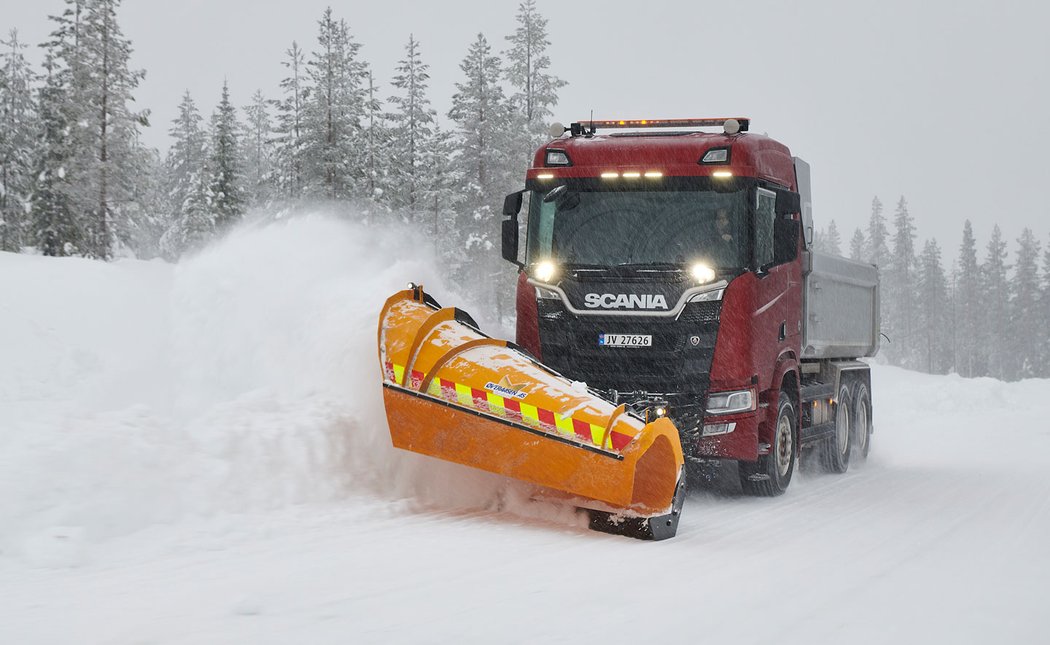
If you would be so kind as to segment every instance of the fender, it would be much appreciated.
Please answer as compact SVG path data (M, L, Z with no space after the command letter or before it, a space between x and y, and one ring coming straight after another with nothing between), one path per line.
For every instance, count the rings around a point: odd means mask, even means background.
M796 383L801 383L797 353L791 349L784 349L778 356L773 369L770 387L762 393L760 398L765 405L765 414L760 424L759 431L760 442L771 443L773 426L775 422L779 397L785 377L790 373L795 374ZM792 402L795 406L797 427L801 428L801 405L797 391Z

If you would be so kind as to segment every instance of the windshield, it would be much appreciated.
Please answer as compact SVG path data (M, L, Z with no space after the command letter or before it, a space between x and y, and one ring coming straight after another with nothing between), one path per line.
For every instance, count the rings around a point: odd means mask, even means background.
M747 264L747 191L717 192L711 190L649 191L579 191L556 189L557 192L534 191L531 195L528 237L528 261L533 262L550 259L564 265L607 267L630 265L682 265L702 261L715 268L744 268Z

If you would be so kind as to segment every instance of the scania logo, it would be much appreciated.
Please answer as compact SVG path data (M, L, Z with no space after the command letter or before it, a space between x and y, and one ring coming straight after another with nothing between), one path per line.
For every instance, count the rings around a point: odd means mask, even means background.
M585 306L589 308L616 309L642 309L646 310L659 309L669 309L663 294L607 294L589 293L585 297Z

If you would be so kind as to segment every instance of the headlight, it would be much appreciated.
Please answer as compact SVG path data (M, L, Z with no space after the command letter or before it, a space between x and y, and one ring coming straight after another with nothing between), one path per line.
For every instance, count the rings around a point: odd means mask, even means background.
M722 300L725 289L717 289L715 290L706 291L702 293L694 295L687 302L713 302Z
M556 274L557 272L557 267L552 261L543 261L538 263L534 270L534 275L537 280L544 283L550 283Z
M712 414L727 414L740 412L751 411L755 409L755 398L754 390L744 390L724 392L715 392L708 394L707 413Z
M697 263L691 267L690 272L695 281L701 284L711 282L715 279L716 275L715 271L710 267L702 263Z

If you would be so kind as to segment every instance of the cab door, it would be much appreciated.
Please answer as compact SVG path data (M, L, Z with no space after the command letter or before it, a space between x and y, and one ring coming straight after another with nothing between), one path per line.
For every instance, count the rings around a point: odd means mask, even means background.
M753 263L756 273L755 307L753 315L753 356L755 371L759 378L759 390L763 391L780 385L771 383L778 359L787 349L797 351L800 340L801 288L801 270L798 261L784 261L780 258L781 264L775 264L776 192L758 186L754 196L754 225Z

